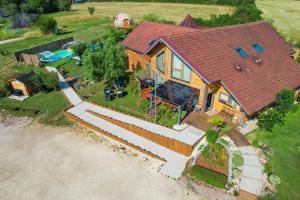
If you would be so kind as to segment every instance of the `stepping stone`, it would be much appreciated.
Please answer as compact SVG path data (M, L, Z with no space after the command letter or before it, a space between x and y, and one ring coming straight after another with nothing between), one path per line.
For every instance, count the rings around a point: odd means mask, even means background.
M243 177L242 175L240 185L240 189L255 195L260 196L261 196L262 185L262 181L261 181L254 179L246 177Z
M254 166L261 167L261 164L257 156L255 155L249 155L245 154L247 155L243 155L244 161L244 165Z
M255 149L251 146L243 146L245 147L241 147L237 148L242 152L243 155L257 155Z
M250 178L256 179L261 181L262 179L262 171L261 167L256 166L244 165L243 168L241 175Z

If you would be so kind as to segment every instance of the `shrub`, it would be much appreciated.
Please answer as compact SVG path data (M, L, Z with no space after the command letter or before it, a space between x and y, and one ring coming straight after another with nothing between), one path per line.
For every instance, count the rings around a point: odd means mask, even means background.
M206 131L206 137L209 144L215 144L217 140L218 136L218 133L215 131L210 129Z
M140 109L144 111L145 112L147 112L149 108L150 104L151 103L147 100L142 100L140 105Z
M208 123L216 127L221 127L224 123L224 119L221 117L218 116L214 116L210 118L207 120Z
M165 24L175 24L177 23L173 21L160 18L160 16L153 13L151 13L144 15L143 18L144 21L155 22Z
M93 15L95 11L95 8L93 7L88 7L88 11L90 15Z
M264 172L268 175L272 174L273 172L273 167L271 162L269 160L264 166Z
M53 72L49 73L42 71L38 72L33 76L31 80L34 86L40 89L41 90L48 92L54 90L58 89L58 87L59 79L57 73Z
M281 183L280 177L274 174L272 174L268 177L269 179L269 180L272 184L277 185Z
M234 168L232 172L233 176L234 178L235 176L235 178L240 176L241 175L241 171L239 169L235 168Z
M210 144L204 148L200 155L205 161L206 162L215 166L222 167L224 167L224 161L228 159L227 151L224 148L221 144L216 143L214 144Z
M276 125L283 125L284 123L283 119L283 115L275 109L271 108L266 111L259 114L258 119L258 126L262 129L268 131L272 131L273 127Z
M82 56L84 52L87 48L87 45L84 43L80 43L74 46L72 46L72 48L74 52L74 54L80 57Z
M277 94L276 99L276 104L275 108L283 115L284 115L288 112L294 110L295 107L294 102L295 98L294 96L295 92L292 90L287 89L283 89Z
M44 17L42 17L38 20L37 24L41 31L46 34L51 33L55 33L57 29L57 22L54 18L50 17L42 16Z
M9 96L11 94L11 90L10 86L7 82L3 81L0 81L0 97L3 96Z
M62 11L69 11L71 9L72 1L73 0L58 0L58 9Z
M242 156L237 154L234 154L232 160L234 166L236 167L240 167L244 164L244 160Z

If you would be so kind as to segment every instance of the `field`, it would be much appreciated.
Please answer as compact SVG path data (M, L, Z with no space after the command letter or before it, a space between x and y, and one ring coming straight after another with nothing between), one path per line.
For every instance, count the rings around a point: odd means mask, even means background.
M267 19L269 21L273 21L274 25L282 35L292 42L296 40L299 41L300 39L300 1L294 0L257 0L256 3L259 9L263 11L263 17Z
M279 199L299 199L300 193L299 188L300 178L299 174L300 158L300 110L298 106L298 111L287 116L285 124L283 127L276 127L273 132L266 132L257 130L247 135L248 138L252 141L261 141L268 145L273 151L273 156L271 156L270 160L272 164L274 172L279 175L281 179L281 183L279 186L278 195Z

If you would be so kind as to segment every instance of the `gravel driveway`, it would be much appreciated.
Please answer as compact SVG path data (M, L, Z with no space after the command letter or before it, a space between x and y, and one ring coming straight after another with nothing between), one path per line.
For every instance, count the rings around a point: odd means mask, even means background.
M157 168L162 164L158 161L153 159L147 159L141 154L130 151L125 153L124 149L121 150L111 143L107 141L101 143L97 143L73 132L65 128L54 128L36 124L30 124L25 127L21 125L17 126L6 126L0 123L0 200L34 200L53 199L57 200L64 199L70 200L107 199L120 200L124 199L129 200L164 200L203 199L199 196L187 188L186 184L166 178L157 173Z

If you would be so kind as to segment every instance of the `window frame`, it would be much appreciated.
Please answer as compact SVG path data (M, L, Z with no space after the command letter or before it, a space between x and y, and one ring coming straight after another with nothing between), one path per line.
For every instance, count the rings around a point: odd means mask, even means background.
M223 103L229 106L234 108L236 104L235 100L230 95L223 92L220 92L219 97L218 98L219 102ZM226 101L222 99L221 100L221 95L224 95L228 97L228 100ZM233 103L230 103L231 100Z
M263 47L259 44L258 43L254 43L253 45L252 43L252 46L255 50L257 53L261 53L265 51Z
M160 51L158 54L157 52L156 59L156 70L157 68L160 72L165 73L166 67L166 55L165 50ZM163 55L161 63L159 64L163 65L159 67L158 62L158 57L160 56ZM163 68L160 68L161 67Z
M237 47L239 48L235 48L235 50L238 54L239 56L243 58L247 58L248 57L248 53L241 47Z
M171 53L171 66L170 64L171 70L171 78L189 83L191 82L191 73L192 71L180 58L172 52ZM189 80L184 80L183 77L184 67L188 68L189 72L190 72L189 75ZM174 57L176 56L176 58L180 60L181 64L180 62L180 69L176 68L173 64L174 64ZM177 72L180 72L180 78L175 77L173 74L173 70Z

